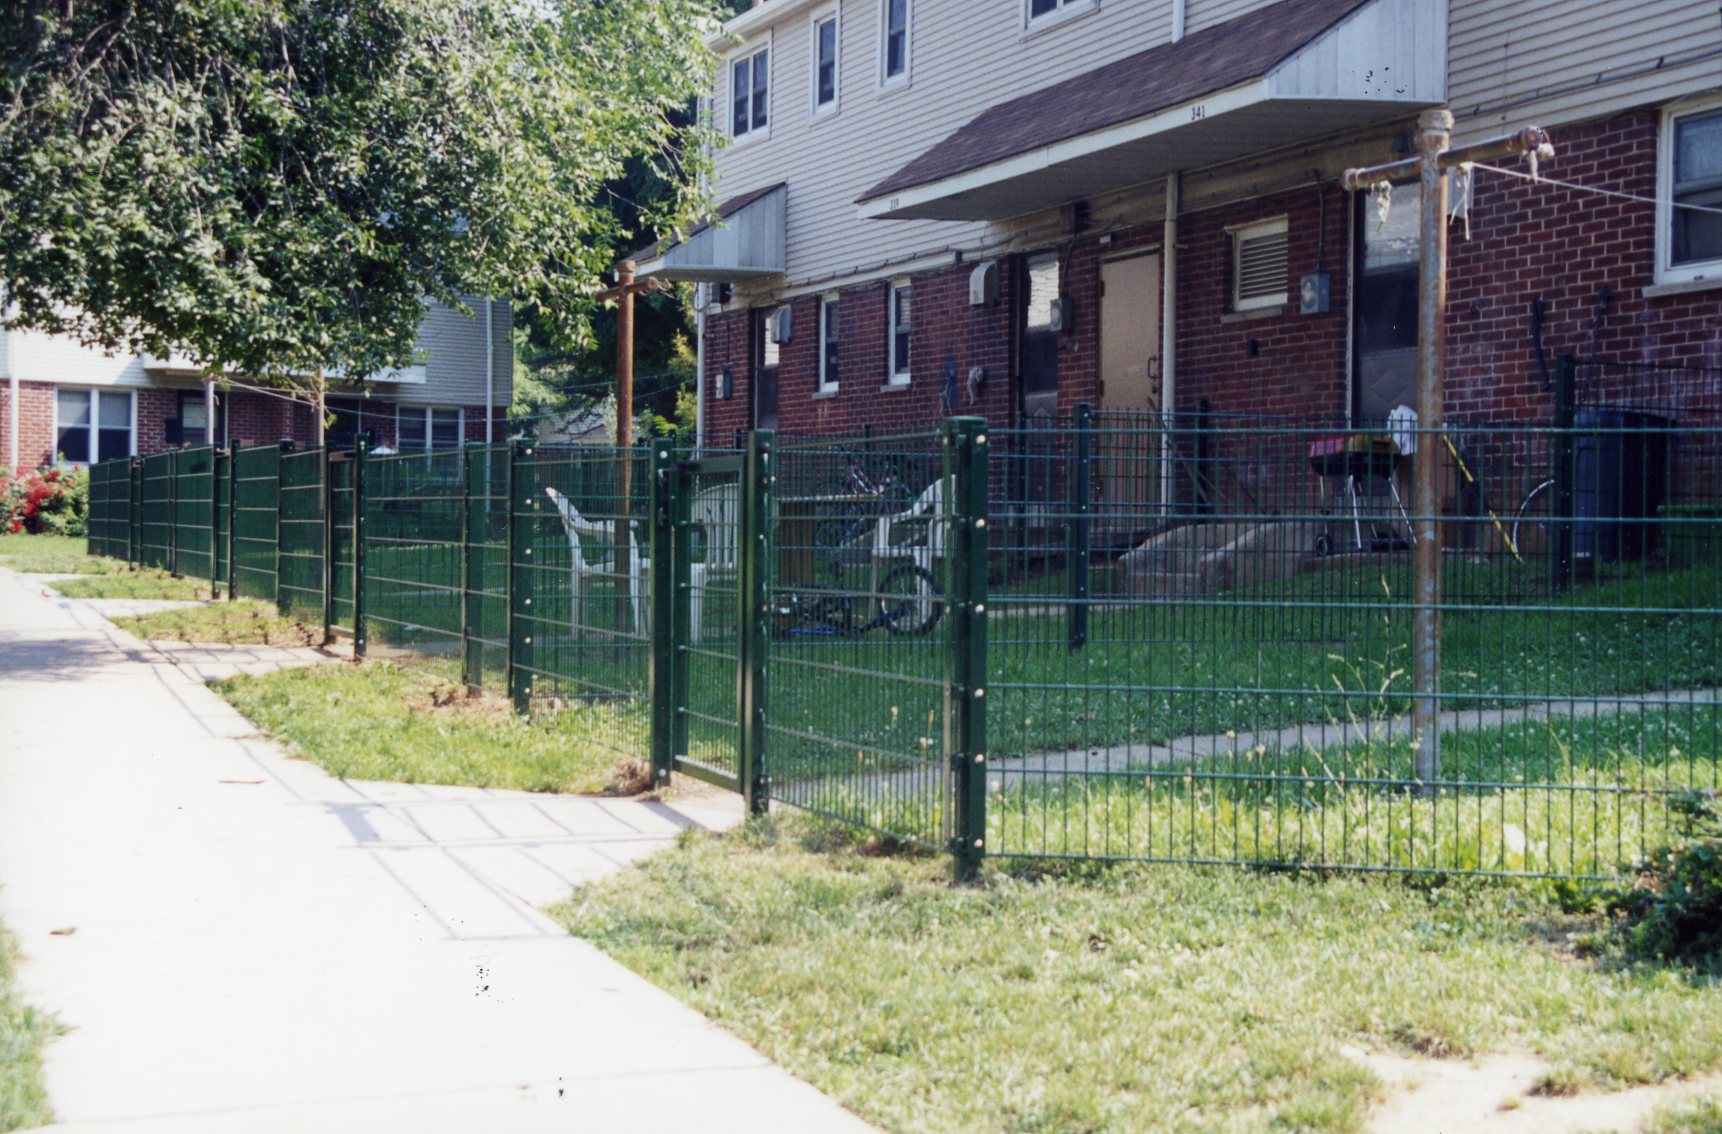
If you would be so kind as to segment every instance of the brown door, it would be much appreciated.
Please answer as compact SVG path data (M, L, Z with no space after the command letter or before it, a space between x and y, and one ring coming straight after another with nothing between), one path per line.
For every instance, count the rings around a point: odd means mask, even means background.
M1158 430L1163 404L1160 363L1162 261L1157 253L1103 262L1101 269L1100 334L1101 421L1109 428L1097 436L1096 536L1138 532L1148 529L1160 506L1164 441Z
M760 430L775 430L778 424L779 408L779 372L780 346L771 336L771 317L775 309L760 309L753 313L753 375L752 390L753 428Z

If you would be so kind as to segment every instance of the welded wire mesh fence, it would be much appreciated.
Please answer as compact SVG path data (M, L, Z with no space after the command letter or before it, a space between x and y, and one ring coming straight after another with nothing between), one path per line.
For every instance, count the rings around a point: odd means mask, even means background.
M109 461L90 467L88 527L90 553L128 561L132 558L130 539L130 507L133 461L126 459Z
M509 695L520 712L561 718L571 744L593 744L742 791L958 855L1169 860L1415 872L1614 877L1676 833L1693 798L1722 787L1722 375L1680 369L1567 362L1556 377L1551 418L1454 415L1440 430L1307 419L1071 412L1016 429L956 418L934 431L839 438L745 437L743 448L688 454L664 439L636 448L509 446L348 458L245 447L204 474L194 450L96 470L92 549L123 547L143 562L197 574L221 554L216 499L228 500L236 590L370 633L370 648ZM1417 453L1433 454L1435 509L1417 509Z

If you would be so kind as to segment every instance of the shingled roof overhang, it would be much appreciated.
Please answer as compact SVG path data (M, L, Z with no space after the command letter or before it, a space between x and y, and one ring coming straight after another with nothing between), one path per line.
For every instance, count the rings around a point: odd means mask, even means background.
M781 182L723 200L709 215L708 219L694 226L679 240L658 242L635 254L638 276L701 281L726 282L782 273L785 269L786 184Z
M994 106L866 192L858 201L863 218L998 220L1078 201L1185 170L1209 166L1409 114L1446 101L1446 0L1284 0L1268 7Z

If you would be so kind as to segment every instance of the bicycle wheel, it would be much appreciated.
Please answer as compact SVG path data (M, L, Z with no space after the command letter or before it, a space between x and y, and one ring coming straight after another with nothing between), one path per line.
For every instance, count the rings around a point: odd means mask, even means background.
M1537 485L1525 496L1515 514L1510 532L1511 550L1522 560L1542 555L1551 550L1551 521L1554 508L1554 480L1546 479Z
M880 620L892 634L914 636L928 633L943 615L943 605L940 588L933 574L919 565L905 564L890 571L880 583Z

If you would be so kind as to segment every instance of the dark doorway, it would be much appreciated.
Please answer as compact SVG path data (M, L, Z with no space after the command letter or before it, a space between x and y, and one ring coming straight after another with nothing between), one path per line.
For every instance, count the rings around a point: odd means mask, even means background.
M1373 194L1357 193L1356 287L1353 325L1354 347L1353 418L1361 426L1379 426L1398 405L1415 406L1418 319L1420 186L1415 183L1394 186L1385 222Z
M753 428L761 430L775 430L778 424L779 408L779 376L780 344L774 340L771 333L774 313L778 309L759 309L754 312L752 320L753 356L752 406L753 412Z
M1023 287L1018 291L1022 296L1020 359L1020 414L1022 422L1029 427L1040 425L1049 426L1056 422L1058 406L1058 356L1059 334L1054 318L1060 287L1059 254L1050 252L1026 257L1022 263Z

